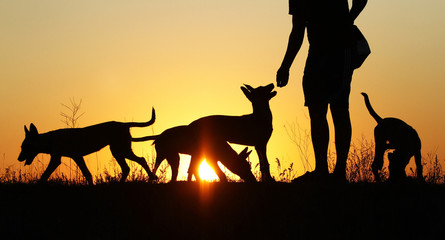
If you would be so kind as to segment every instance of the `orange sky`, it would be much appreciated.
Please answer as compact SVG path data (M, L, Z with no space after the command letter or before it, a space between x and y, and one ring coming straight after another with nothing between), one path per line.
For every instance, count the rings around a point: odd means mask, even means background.
M2 168L12 166L17 170L21 165L16 161L24 135L23 125L33 122L42 133L64 127L60 115L70 98L83 99L82 109L85 113L78 124L85 126L107 121L144 121L149 118L151 106L155 107L158 117L153 129L132 131L136 135L159 133L168 128L189 123L200 117L213 114L239 115L251 113L251 105L238 88L244 83L256 86L275 82L275 74L284 54L291 25L287 0L252 0L238 1L204 0L56 1L16 1L0 1L0 97L0 149ZM441 11L445 6L443 0L416 1L412 0L394 0L390 1L369 1L367 7L356 22L369 41L373 52L360 70L354 73L350 102L353 125L353 142L364 137L371 140L375 123L366 110L360 92L368 92L375 110L383 117L390 116L402 118L417 130L423 142L423 153L436 152L441 160L445 154L445 112L444 108L445 72L443 65L445 61L445 19ZM301 80L307 49L307 40L292 67L290 84L285 88L277 90L279 94L270 102L274 118L274 132L269 143L268 154L273 175L276 175L276 157L286 166L293 162L299 175L303 173L300 156L283 128L297 122L303 130L309 131L307 110L303 105ZM144 156L151 152L149 143L134 144L135 154ZM111 154L106 150L98 154L101 168L109 165ZM96 156L88 156L91 170L95 169Z

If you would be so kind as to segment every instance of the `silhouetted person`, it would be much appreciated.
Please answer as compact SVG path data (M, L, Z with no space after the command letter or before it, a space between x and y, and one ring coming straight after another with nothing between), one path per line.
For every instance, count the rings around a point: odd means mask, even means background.
M307 30L309 45L309 51L303 77L303 88L305 99L305 104L308 108L311 122L311 134L315 154L316 166L313 172L305 174L301 179L325 179L329 174L327 160L327 154L329 139L329 128L326 117L329 105L335 129L335 138L337 161L333 176L340 181L346 181L345 170L350 144L352 131L349 113L349 96L353 70L351 61L352 27L354 21L366 5L367 0L353 0L350 12L347 0L289 0L289 12L292 16L292 30L290 34L287 50L280 68L277 72L277 85L282 88L288 84L289 70L293 61L300 49L306 28Z

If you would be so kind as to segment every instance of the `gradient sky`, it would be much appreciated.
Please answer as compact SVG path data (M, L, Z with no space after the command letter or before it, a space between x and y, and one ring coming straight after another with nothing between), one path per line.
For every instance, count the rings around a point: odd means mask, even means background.
M275 82L275 75L284 55L291 26L287 0L161 0L43 1L0 0L0 149L2 168L12 166L17 170L22 164L16 160L24 137L23 125L33 122L41 133L63 127L60 112L65 110L61 104L68 104L70 98L82 99L82 109L85 113L78 122L81 127L112 120L121 121L147 121L150 117L150 110L153 105L157 112L157 120L153 128L131 131L138 136L159 133L168 128L189 123L197 118L215 114L238 115L252 113L251 105L239 88L243 83L257 86ZM376 111L383 117L399 117L416 128L423 142L423 155L436 152L441 160L445 154L445 112L444 108L445 76L445 18L442 12L445 7L444 0L369 0L366 8L356 22L369 41L372 53L362 67L354 73L350 100L354 143L363 137L372 141L375 123L365 108L360 92L367 92ZM303 105L303 95L301 85L302 73L307 52L307 39L293 65L289 86L278 90L278 95L270 101L274 119L274 132L267 147L273 175L277 175L275 159L279 158L284 166L294 163L298 175L304 173L296 146L286 133L284 126L300 125L302 133L309 130L307 109ZM146 156L151 153L150 142L133 144L136 155ZM100 169L110 163L109 149L100 152ZM94 174L96 156L90 155L87 163ZM313 165L313 153L310 147L310 158Z

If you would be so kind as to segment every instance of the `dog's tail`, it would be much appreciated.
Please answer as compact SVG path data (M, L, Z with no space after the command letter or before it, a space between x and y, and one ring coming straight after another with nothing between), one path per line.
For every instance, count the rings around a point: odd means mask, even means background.
M154 124L156 117L155 110L156 109L152 108L152 116L151 120L150 120L147 122L129 122L126 124L130 127L146 127L151 125Z
M146 141L155 140L160 136L158 135L154 135L152 136L148 136L136 138L132 138L132 141L135 142L141 142Z
M371 115L377 122L378 123L382 121L382 118L376 113L371 105L367 94L363 92L361 93L364 97L365 104L368 110Z

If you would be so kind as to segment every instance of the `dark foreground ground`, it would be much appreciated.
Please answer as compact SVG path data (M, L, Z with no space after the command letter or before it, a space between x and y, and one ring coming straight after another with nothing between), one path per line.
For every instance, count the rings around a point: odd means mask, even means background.
M0 239L140 239L316 239L328 237L335 239L400 239L406 237L410 239L445 239L445 185L395 184L355 184L339 185L274 183L276 184L212 183L202 184L185 182L173 184L147 184L143 183L105 184L94 186L80 186L20 184L0 184Z

